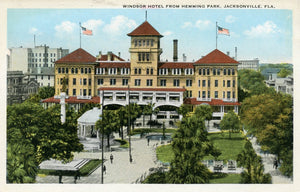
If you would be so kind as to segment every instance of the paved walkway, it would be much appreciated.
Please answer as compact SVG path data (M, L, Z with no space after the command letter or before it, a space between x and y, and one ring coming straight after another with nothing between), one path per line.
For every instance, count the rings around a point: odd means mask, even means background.
M146 177L149 173L149 168L156 167L159 165L155 163L156 158L155 150L153 146L157 142L151 141L149 146L147 146L147 139L133 139L132 142L132 153L133 161L131 164L129 161L129 151L121 151L105 152L104 156L106 160L104 164L106 167L106 174L104 174L104 184L113 184L111 183L126 184L135 183L138 179ZM101 167L87 177L82 177L76 181L78 183L88 183L101 184ZM94 158L101 159L101 152L93 153L89 153L83 152L75 154L74 159L90 158ZM47 176L45 177L36 177L37 183L58 183L58 176ZM65 184L74 184L74 177L63 176L62 181ZM109 158L111 154L114 156L113 163L110 162Z
M287 177L282 175L280 171L277 169L273 168L273 164L275 157L275 155L271 154L267 154L261 153L260 146L256 143L256 139L257 138L253 137L249 139L251 142L254 149L258 155L262 157L262 159L264 167L264 173L270 173L272 177L272 183L275 184L291 184L294 182L289 178Z

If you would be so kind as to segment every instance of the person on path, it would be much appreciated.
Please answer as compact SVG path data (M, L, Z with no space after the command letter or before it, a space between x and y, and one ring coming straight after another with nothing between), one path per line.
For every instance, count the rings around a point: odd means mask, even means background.
M275 167L276 170L278 166L278 162L276 158L275 159L273 165L273 169Z
M149 147L150 140L148 137L147 140L148 145Z
M113 155L112 154L110 155L111 165L113 162Z
M103 173L107 174L106 173L106 166L104 164L103 169Z

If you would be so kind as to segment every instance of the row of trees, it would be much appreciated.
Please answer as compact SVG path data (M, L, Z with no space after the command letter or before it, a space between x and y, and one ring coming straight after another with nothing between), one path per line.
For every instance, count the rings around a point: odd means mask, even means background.
M280 170L287 176L292 176L293 172L293 100L292 96L286 94L278 93L272 88L268 88L263 82L263 76L258 72L247 70L239 71L240 86L248 96L244 100L242 103L241 112L241 120L249 134L254 135L264 151L268 151L271 153L276 154L278 158L282 163Z

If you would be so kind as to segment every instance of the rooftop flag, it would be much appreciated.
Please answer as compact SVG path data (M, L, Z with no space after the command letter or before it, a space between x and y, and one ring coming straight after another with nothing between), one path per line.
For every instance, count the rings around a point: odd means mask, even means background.
M218 34L222 34L227 35L229 36L230 34L229 35L229 30L218 26Z
M84 35L93 35L92 32L93 31L81 26L82 32Z

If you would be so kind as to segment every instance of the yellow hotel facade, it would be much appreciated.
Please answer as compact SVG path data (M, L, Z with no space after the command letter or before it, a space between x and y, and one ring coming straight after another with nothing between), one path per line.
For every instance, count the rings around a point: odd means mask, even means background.
M81 48L55 62L55 97L43 100L43 104L59 103L59 98L64 86L67 94L66 102L73 105L78 108L79 105L85 103L98 103L106 105L120 105L125 106L130 102L134 102L140 105L145 105L149 103L154 103L156 107L170 106L176 108L183 104L198 105L206 103L212 106L214 111L213 116L216 119L222 119L225 113L229 110L234 110L238 114L238 86L237 71L239 63L227 55L216 49L205 56L194 62L177 62L177 40L174 40L174 56L172 62L164 62L160 61L160 56L163 51L160 45L160 40L163 36L149 23L145 21L128 35L131 39L129 51L130 53L130 61L126 61L110 52L106 55L93 56ZM178 116L176 110L166 111L161 110L154 118L161 116L168 119Z

